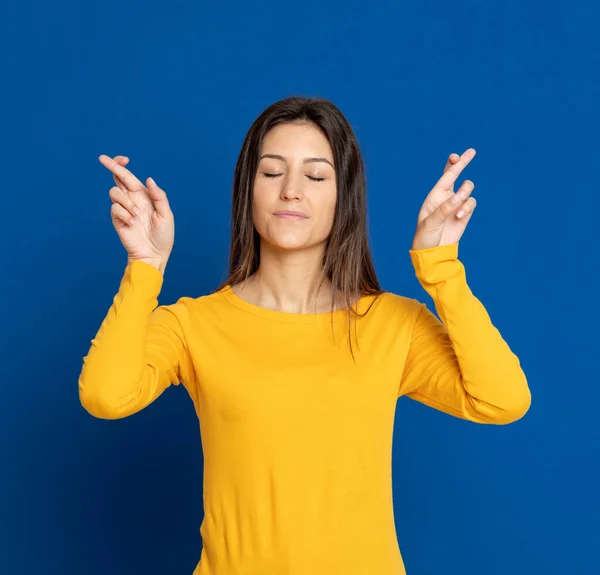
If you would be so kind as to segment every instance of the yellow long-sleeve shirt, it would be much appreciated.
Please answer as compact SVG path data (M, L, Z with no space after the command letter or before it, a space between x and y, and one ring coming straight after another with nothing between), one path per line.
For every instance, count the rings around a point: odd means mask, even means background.
M458 259L458 244L408 252L420 283L431 296L442 322L420 301L390 293L360 299L359 312L373 304L366 316L358 319L354 344L355 363L349 352L347 318L344 311L334 312L334 333L330 314L296 314L264 309L243 300L229 288L198 298L184 297L170 305L157 306L163 276L151 265L134 261L127 266L121 285L84 361L78 387L83 406L96 417L111 419L129 416L149 404L171 384L183 383L192 399L199 419L204 458L204 517L200 530L204 547L194 575L401 575L405 573L394 524L391 469L393 425L397 398L404 395L458 417L481 423L506 424L522 417L531 403L530 391L518 358L510 349L467 284L464 266Z

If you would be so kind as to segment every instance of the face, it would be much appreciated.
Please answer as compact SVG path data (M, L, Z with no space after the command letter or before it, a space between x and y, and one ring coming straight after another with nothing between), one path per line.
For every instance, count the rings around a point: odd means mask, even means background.
M298 124L280 124L269 131L264 138L253 191L253 215L255 228L264 242L281 249L304 249L324 245L332 229L337 195L336 175L332 150L326 137L314 125ZM299 212L299 215L288 215L284 212Z

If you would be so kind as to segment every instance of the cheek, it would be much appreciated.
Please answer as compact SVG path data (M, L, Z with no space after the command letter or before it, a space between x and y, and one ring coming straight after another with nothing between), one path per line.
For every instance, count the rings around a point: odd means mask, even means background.
M319 227L324 230L330 231L334 221L337 199L335 191L331 191L322 198L316 210L318 214Z
M267 210L266 199L266 194L262 191L258 185L254 189L252 201L252 207L253 219L255 227L259 227L265 218L265 214Z

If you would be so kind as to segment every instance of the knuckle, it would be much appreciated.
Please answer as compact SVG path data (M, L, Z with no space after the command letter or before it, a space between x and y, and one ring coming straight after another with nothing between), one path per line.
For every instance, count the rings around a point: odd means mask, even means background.
M117 186L113 186L110 190L109 192L109 196L114 200L116 200L123 195L123 191Z
M469 180L466 180L463 184L465 191L469 191L469 192L473 190L475 186L473 182Z

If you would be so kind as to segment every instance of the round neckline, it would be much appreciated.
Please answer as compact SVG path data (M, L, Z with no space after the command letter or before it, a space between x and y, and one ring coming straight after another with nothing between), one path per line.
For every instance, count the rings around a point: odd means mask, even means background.
M332 313L334 318L341 316L345 316L347 308L330 311L315 313L298 313L275 310L256 305L245 300L233 291L232 286L227 284L219 293L231 304L242 310L259 317L269 320L292 323L317 323L330 320ZM367 296L362 295L359 299L354 305L360 310L362 305Z

